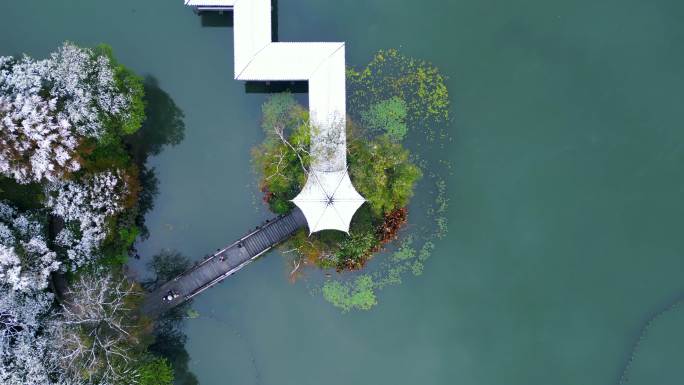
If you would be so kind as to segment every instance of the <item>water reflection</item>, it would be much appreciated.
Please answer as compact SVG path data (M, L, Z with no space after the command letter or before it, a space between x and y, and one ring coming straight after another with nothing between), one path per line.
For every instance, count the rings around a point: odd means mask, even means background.
M155 198L158 194L158 181L153 168L147 167L147 161L150 156L158 155L165 146L173 146L179 144L184 138L185 125L183 112L175 103L169 95L159 87L157 79L149 75L144 80L145 99L146 105L145 110L146 118L141 127L136 133L126 138L126 144L139 171L139 176L142 190L139 195L139 210L136 220L136 224L141 230L141 240L147 239L149 232L145 224L145 215L153 209Z
M225 11L223 12L204 12L200 14L201 23L202 27L233 27L233 11Z
M154 335L155 341L150 347L150 351L169 360L174 370L174 384L179 385L199 385L197 378L189 369L190 356L185 347L187 337L184 331L185 321L191 313L190 308L190 302L171 309L156 320ZM149 291L155 290L165 282L174 278L190 266L190 260L178 252L169 250L162 250L159 254L155 255L147 267L154 273L153 277L142 282L143 287Z
M271 81L267 82L255 81L247 81L245 84L245 92L249 94L260 93L266 94L287 92L294 93L308 93L308 81Z
M234 25L234 15L232 11L208 11L208 12L199 12L202 27L227 27L232 28ZM271 32L272 42L278 42L278 4L277 0L271 0L272 15L271 20Z
M137 164L143 165L149 156L158 155L165 146L179 144L184 138L185 125L184 120L184 114L167 93L159 87L158 80L149 74L144 81L146 108L145 107L146 119L141 128L134 134L128 137L127 144L130 148Z
M141 230L141 240L147 239L149 232L145 224L145 215L153 209L155 199L158 194L158 180L155 174L155 170L147 165L148 157L158 155L166 146L174 146L182 142L185 136L184 114L167 92L161 89L158 80L149 74L144 80L146 118L140 129L134 134L126 138L126 144L139 171L139 176L142 189L139 196L139 211L135 222ZM154 342L150 347L150 351L169 360L174 369L175 384L190 385L198 384L197 378L188 370L189 355L185 348L186 336L184 332L184 321L188 316L189 304L174 309L155 321ZM162 283L177 275L189 266L189 260L177 252L163 251L154 257L148 267L154 276L140 283L145 289L152 290Z

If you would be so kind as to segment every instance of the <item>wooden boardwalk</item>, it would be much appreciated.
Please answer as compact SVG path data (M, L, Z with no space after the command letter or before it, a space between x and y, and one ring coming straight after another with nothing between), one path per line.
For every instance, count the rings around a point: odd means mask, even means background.
M158 316L166 311L187 301L233 274L275 246L288 238L298 230L306 225L306 220L300 209L296 208L289 214L269 220L246 235L202 261L152 292L148 294L143 305L143 312L147 315L154 317ZM174 293L175 298L168 300L164 298L170 293Z

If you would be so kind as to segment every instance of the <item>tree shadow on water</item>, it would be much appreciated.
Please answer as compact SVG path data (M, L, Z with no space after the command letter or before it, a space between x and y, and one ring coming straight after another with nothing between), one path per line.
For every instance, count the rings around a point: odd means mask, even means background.
M233 11L224 11L222 12L212 11L210 12L204 12L200 13L201 23L202 27L233 27Z
M261 81L247 81L244 86L246 94L254 94L258 93L267 94L287 92L298 94L299 93L308 93L308 81L271 81L267 82Z
M200 18L202 27L226 27L230 28L234 27L234 12L229 10L222 11L204 11L198 13ZM271 21L271 38L273 42L278 42L278 0L271 0L271 14L272 12Z
M137 132L126 138L126 144L138 169L141 188L138 200L138 213L136 217L136 224L141 231L141 239L147 239L149 232L145 225L144 216L154 208L154 200L158 194L158 181L153 168L147 167L147 161L150 156L158 155L165 147L178 145L184 138L185 125L183 112L175 103L168 93L160 88L157 79L152 76L147 76L144 81L145 101L145 110L146 118L141 127Z
M190 356L185 347L187 337L184 331L185 321L189 316L191 303L187 302L182 305L174 308L159 317L155 323L154 342L150 347L150 351L169 360L174 370L174 385L198 385L199 383L196 377L189 369ZM187 269L191 264L189 259L176 251L168 250L162 250L159 254L155 255L149 265L154 274L152 279L142 282L143 287L148 291L152 291Z
M144 81L145 100L146 104L145 110L146 118L139 130L128 138L127 143L130 147L135 161L139 165L144 164L149 156L158 155L165 146L173 146L179 144L184 138L185 125L184 120L184 114L168 94L159 87L158 80L152 76L147 76Z

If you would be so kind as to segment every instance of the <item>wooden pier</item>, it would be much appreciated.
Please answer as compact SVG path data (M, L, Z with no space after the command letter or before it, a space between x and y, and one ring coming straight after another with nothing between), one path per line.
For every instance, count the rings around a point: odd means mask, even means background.
M274 246L282 242L307 225L305 217L299 209L295 208L290 214L281 216L267 221L236 241L207 258L147 295L142 308L145 314L152 317L158 316L168 310L189 300L233 274L269 250Z

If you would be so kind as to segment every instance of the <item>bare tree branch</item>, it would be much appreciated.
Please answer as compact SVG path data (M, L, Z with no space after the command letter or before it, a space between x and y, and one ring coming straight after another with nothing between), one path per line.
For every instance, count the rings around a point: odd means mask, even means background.
M131 333L131 310L127 305L127 299L138 295L133 284L123 279L114 279L110 273L102 277L91 275L81 277L68 291L55 328L56 345L61 347L59 361L66 372L74 374L86 372L90 378L106 382L119 380L125 376L128 382L137 384L137 375L132 371L130 345L138 341Z

